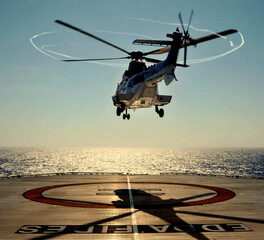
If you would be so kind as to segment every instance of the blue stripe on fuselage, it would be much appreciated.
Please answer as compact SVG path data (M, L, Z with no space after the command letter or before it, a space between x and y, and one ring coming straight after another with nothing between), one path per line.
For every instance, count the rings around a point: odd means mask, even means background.
M146 70L145 71L134 76L129 80L128 87L132 87L137 84L141 83L145 80L149 78L160 71L164 68L168 66L167 61L168 60L165 60L155 65L150 67Z

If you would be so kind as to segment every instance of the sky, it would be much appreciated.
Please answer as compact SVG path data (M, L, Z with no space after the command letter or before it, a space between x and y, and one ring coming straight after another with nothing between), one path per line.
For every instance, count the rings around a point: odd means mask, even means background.
M263 41L264 37L263 26L264 18L263 14L264 0L203 0L199 1L193 0L57 0L0 0L0 44L0 146L15 147L164 147L174 148L205 147L264 147L264 116ZM137 50L150 51L153 47L132 45L133 40L141 38L166 39L166 34L173 32L179 23L178 14L181 10L184 22L187 23L192 8L194 12L190 33L195 38L210 34L196 29L204 29L216 32L228 29L236 29L243 35L244 45L236 51L214 60L193 64L188 68L176 68L175 74L179 81L167 86L163 82L159 84L159 94L172 95L172 102L164 107L165 117L160 119L153 108L130 111L131 119L128 121L116 116L116 111L111 98L129 62L124 60L99 64L83 62L67 63L58 60L69 57L81 58L122 57L122 52L66 28L53 21L59 19L81 28L129 51ZM241 45L241 38L238 33L225 39L214 40L188 49L188 61L220 55ZM234 47L230 47L229 39L233 42ZM166 59L164 54L158 59ZM182 54L178 60L182 62Z

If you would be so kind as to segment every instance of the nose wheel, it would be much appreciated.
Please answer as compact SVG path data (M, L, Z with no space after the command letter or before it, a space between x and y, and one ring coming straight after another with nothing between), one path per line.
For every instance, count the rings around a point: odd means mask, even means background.
M130 118L130 114L127 113L127 107L125 110L125 114L124 112L123 117L124 121L125 119L129 120Z
M160 110L157 105L156 107L155 105L155 110L161 119L164 115L164 110L161 108Z
M125 119L129 120L130 118L130 114L127 113L127 109L128 108L124 109L120 107L117 107L116 112L117 116L120 116L123 111L125 110L125 112L122 116L125 121Z
M130 118L130 114L123 114L123 118L125 121L125 119L129 120Z

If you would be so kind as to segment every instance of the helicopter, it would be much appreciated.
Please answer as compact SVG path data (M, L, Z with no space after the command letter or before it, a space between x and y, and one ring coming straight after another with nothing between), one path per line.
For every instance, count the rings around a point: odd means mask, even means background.
M172 40L157 40L137 39L132 43L138 45L159 46L159 49L147 52L135 51L129 52L124 49L81 29L60 20L56 20L55 22L72 29L97 40L114 48L127 54L125 57L100 58L94 59L73 59L61 60L67 62L90 61L117 60L118 59L131 59L128 69L123 73L122 80L118 85L115 94L112 98L114 106L116 106L116 115L120 117L123 112L123 119L130 120L130 114L128 113L128 109L148 108L154 106L155 108L155 112L162 118L164 115L164 109L160 107L170 103L172 96L166 95L160 95L158 91L158 83L164 80L165 84L168 85L174 80L178 81L174 73L176 67L190 67L187 64L187 47L191 46L195 46L200 43L218 38L227 35L238 32L234 29L231 29L194 39L190 37L189 30L190 25L193 15L193 10L192 10L186 30L182 20L181 12L178 15L181 25L183 31L181 32L178 27L174 33L165 35ZM166 59L162 61L157 59L147 57L148 55L163 54L168 52ZM183 63L177 63L179 49L184 48ZM154 63L154 65L147 67L144 61Z

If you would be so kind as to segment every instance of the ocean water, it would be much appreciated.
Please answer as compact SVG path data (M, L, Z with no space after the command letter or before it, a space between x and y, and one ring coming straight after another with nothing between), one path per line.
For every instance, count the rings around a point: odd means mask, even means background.
M52 148L0 148L0 177L23 176L44 174L65 173L117 173L124 174L128 173L133 174L175 174L179 173L196 174L221 175L251 177L264 177L264 148L252 148L204 149L170 149L160 148L156 149L152 148Z

